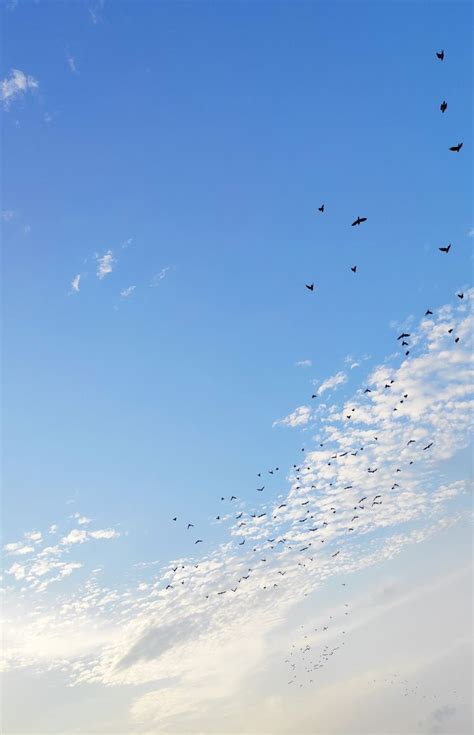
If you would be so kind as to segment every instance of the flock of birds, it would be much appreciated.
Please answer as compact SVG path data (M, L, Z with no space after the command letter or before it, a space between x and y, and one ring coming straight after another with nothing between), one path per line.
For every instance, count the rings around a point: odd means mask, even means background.
M241 587L255 580L256 589L273 590L281 584L288 571L280 562L290 558L283 550L291 550L298 554L298 565L305 567L313 562L317 552L327 540L331 543L332 535L328 534L335 519L348 513L352 516L344 531L349 535L366 522L367 514L375 513L384 501L383 487L379 487L376 493L363 492L349 484L343 488L347 497L347 505L343 508L332 505L323 510L316 498L307 493L325 491L328 499L333 497L333 483L324 489L318 484L317 467L309 460L304 461L304 453L303 459L294 463L291 472L295 497L301 500L301 517L295 519L287 502L274 502L271 510L255 510L251 513L241 510L231 513L232 504L240 500L237 496L221 497L221 502L226 502L226 512L218 512L214 521L223 522L231 519L233 523L233 535L241 539L235 542L239 547L250 546L254 559L248 567L248 553L242 560L242 569L226 589L207 590L205 597L237 594ZM307 677L298 683L300 687L305 683L314 684L314 673L322 668L344 647L346 631L342 629L341 638L334 646L325 645L316 653L308 641L293 645L286 662L292 674L288 685L297 683L298 669ZM418 449L419 441L410 437L405 446L411 451L408 460L401 459L390 481L390 491L400 488L400 473L405 473L419 459L433 448L434 442L429 441ZM255 521L267 517L287 526L281 533L262 542L260 536L252 537L252 531L257 527ZM344 451L330 454L327 464L342 462L346 464L363 454L365 445L356 445ZM166 587L167 591L186 583L186 564L176 563L169 571L173 575ZM395 381L391 379L380 385L367 387L362 393L367 396L377 391L396 393ZM269 480L280 472L279 465L256 474L260 480L255 493L263 493L268 487L261 479L264 473ZM410 333L403 330L397 338L407 358L410 353ZM395 397L394 413L410 398L402 386ZM273 576L259 573L263 565L269 566L270 554L274 563L271 567ZM336 548L329 551L328 557L337 563L342 549ZM350 226L359 227L367 221L367 216L357 216ZM331 624L329 620L312 632L323 635ZM345 414L345 421L351 421L356 414L356 407ZM370 466L366 468L368 476L376 474L380 468ZM448 148L458 154L463 146L462 142ZM438 249L447 255L452 247L451 243ZM188 532L194 529L194 524L186 519L184 524ZM446 53L442 50L435 54L440 61L444 61ZM310 293L315 291L315 283L304 284ZM444 99L440 106L441 114L447 111L447 103ZM344 617L350 614L349 602L345 602ZM304 526L304 544L298 541ZM196 538L194 545L205 543L203 538ZM325 203L317 208L322 215L325 211ZM172 518L172 523L180 523L177 515ZM357 264L350 268L353 273L357 273ZM373 436L372 444L378 443L378 436ZM456 295L461 301L465 295L461 292ZM454 342L459 343L459 336L453 335ZM428 307L425 316L434 314ZM312 399L318 398L318 393L312 393ZM199 562L191 566L199 569ZM453 327L447 330L452 335Z

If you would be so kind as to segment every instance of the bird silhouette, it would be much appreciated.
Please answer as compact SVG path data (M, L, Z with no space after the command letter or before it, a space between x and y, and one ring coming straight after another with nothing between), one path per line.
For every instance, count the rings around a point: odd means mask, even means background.
M264 490L265 486L263 486L260 488L255 489L259 492L262 492Z
M188 528L194 527L194 524L190 523L188 523L187 528L188 531L190 529Z
M314 283L310 283L312 284L305 284L307 289L311 291L314 291Z
M449 150L453 152L460 152L461 148L463 147L463 143L462 142L454 146L450 147Z
M440 109L443 114L446 111L447 107L448 106L446 101L444 99L440 106Z
M324 212L325 204L324 206L324 202L319 208L318 206L318 211L322 213Z
M439 247L440 252L449 253L451 246L451 244L447 245L449 246L443 247Z
M441 52L436 52L436 55L439 60L443 61L445 56L444 51L444 50L439 51Z
M427 309L425 313L425 316L431 315L434 313L429 309Z
M357 269L357 266L353 266L352 268L351 266L351 271L354 273L356 273Z
M402 332L402 334L401 334L397 337L397 341L401 339L403 339L407 337L410 337L410 333L406 333Z
M204 541L200 539L199 539L195 541L195 544L201 543Z
M352 222L352 226L360 225L362 223L366 221L367 221L367 217L362 217L358 216L356 220Z
M462 300L464 297L464 293L460 292L462 293L459 293L457 294L458 298Z

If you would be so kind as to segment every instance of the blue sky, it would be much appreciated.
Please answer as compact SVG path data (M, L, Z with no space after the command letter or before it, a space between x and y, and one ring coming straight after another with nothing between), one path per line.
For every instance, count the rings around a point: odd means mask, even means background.
M465 489L470 475L467 400L469 349L462 343L449 352L437 331L450 320L467 340L472 269L472 6L468 3L39 3L17 2L2 7L3 189L4 472L3 529L6 544L57 523L66 535L75 528L116 529L97 549L72 536L80 566L60 583L72 595L96 564L103 564L107 581L121 587L135 573L133 565L158 560L162 564L196 553L194 539L205 538L204 555L224 554L230 526L212 522L233 507L219 499L236 494L238 509L256 510L262 499L255 494L262 472L266 503L293 492L292 466L305 450L314 453L339 407L362 401L360 390L385 372L430 390L407 418L409 428L437 432L445 447L411 489L437 508L441 483L451 504L446 523L466 511ZM387 426L387 401L361 419L361 427L388 431L386 463L394 462L396 442L405 436ZM412 495L393 524L388 519L371 531L376 542L390 542L392 531L413 533ZM403 328L414 333L413 353L420 361L412 370L395 339ZM26 89L10 89L13 69L27 76ZM446 409L430 410L444 389ZM350 227L357 215L369 218L361 227ZM330 440L345 446L338 428ZM447 52L443 63L434 56L441 47ZM437 249L450 243L453 250L446 256ZM434 312L433 321L422 319L427 307ZM438 109L443 98L449 103L444 116ZM277 465L280 474L271 478L266 471ZM298 408L304 419L291 428ZM310 397L329 381L316 402ZM459 155L447 149L462 141ZM314 281L314 294L304 287Z

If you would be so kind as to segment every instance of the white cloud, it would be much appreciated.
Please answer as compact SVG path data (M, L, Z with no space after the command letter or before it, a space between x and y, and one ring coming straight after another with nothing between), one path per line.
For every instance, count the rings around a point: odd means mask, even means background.
M312 361L308 359L304 359L306 360L302 360L295 363L295 366L300 367L311 367L312 365Z
M133 238L129 237L131 238L129 238L123 242L122 247L122 249L125 249L129 247L133 242Z
M80 525L86 525L90 523L91 523L91 519L78 513L77 513L73 516L77 519L77 523Z
M12 555L24 555L33 552L34 548L31 546L25 545L21 542L15 542L13 543L5 544L4 548L5 552Z
M42 540L42 533L38 531L31 531L33 532L28 532L24 534L25 538L26 538L36 543L40 543Z
M87 538L87 533L85 530L73 529L66 536L61 539L61 544L68 545L85 542Z
M72 291L75 292L79 292L80 288L80 282L81 276L82 275L78 274L73 279L71 283Z
M0 97L7 109L13 100L27 93L27 92L38 88L38 82L31 76L27 75L20 70L14 69L10 72L10 77L3 79L0 83Z
M128 297L132 294L136 287L137 286L133 285L126 288L120 292L120 296L123 298L127 298Z
M56 524L51 524L49 528L49 533L51 534L55 534L58 530L59 526Z
M277 420L273 422L273 426L277 426L280 425L293 427L300 426L307 424L310 420L312 411L311 407L307 406L300 406L294 410L291 414L281 419Z
M329 390L336 388L341 385L347 382L347 375L341 371L334 375L330 377L321 383L317 391L319 395Z
M166 277L167 273L170 269L169 267L165 267L158 273L153 276L150 286L152 287L156 287L159 285L160 281L164 279Z
M6 209L1 212L1 217L2 221L6 222L10 222L12 220L17 216L17 214L14 210Z
M107 275L112 272L114 266L117 260L114 258L112 250L109 249L103 256L95 255L96 259L98 263L97 276L99 279L103 279Z
M74 58L71 54L67 54L67 59L68 65L72 73L77 74L78 74L78 72L76 62Z
M89 537L96 539L110 539L119 537L120 533L114 529L101 529L89 532Z

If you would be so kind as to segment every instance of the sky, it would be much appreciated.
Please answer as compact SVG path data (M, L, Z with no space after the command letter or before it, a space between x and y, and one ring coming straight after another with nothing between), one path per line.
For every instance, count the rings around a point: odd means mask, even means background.
M2 508L3 730L7 733L173 733L466 734L472 731L472 379L473 223L472 212L472 5L467 2L92 2L56 3L7 0L1 7L3 434Z

